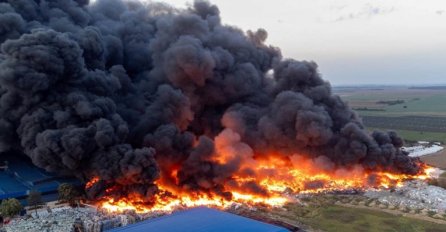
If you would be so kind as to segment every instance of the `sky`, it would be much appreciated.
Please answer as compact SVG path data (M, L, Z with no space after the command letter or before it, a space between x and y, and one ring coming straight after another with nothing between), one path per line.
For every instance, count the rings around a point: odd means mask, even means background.
M267 43L280 48L285 58L315 61L319 66L319 73L333 85L361 85L365 84L380 85L446 85L446 0L208 0L219 7L223 23L229 25L238 27L246 31L261 28L268 30ZM164 1L176 7L185 8L191 5L194 0L169 0ZM163 0L139 0L149 2L158 2Z
M312 60L319 64L319 70L323 77L334 85L352 85L361 84L392 85L396 84L415 85L446 84L446 0L273 0L210 0L220 8L223 24L234 25L244 30L255 30L262 27L268 31L267 43L281 48L283 56L300 60ZM177 7L185 7L193 1L187 0L169 0L168 3Z

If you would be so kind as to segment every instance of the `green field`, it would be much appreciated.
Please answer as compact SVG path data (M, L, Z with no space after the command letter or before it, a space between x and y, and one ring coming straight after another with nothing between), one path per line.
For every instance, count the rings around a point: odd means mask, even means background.
M406 232L439 231L446 231L446 225L438 224L421 220L413 219L372 210L364 209L349 208L335 205L324 207L320 207L316 213L310 217L300 217L299 220L305 224L310 226L314 229L318 229L328 232L336 232L340 231L347 232L354 232L367 231L374 232L393 231L398 232L402 231Z
M334 92L342 97L352 108L357 109L366 108L370 110L357 110L359 114L365 116L369 115L372 116L416 116L446 116L446 90L427 90L411 89L399 87L394 88L376 89L358 89L346 91L347 90L339 90ZM380 104L377 102L384 101L393 101L395 100L403 100L404 103L392 105Z
M439 142L446 144L446 133L434 132L411 131L409 130L398 130L392 129L392 131L396 131L401 137L408 141L414 141L412 142L418 141ZM371 132L374 130L388 131L390 129L382 128L378 128L368 127L367 129Z
M344 100L362 117L365 125L370 130L378 129L381 130L393 130L399 133L405 140L412 141L425 141L446 143L446 89L412 89L405 87L385 87L379 88L359 87L353 88L335 88L334 92L340 96Z
M446 133L446 117L419 116L403 116L399 117L377 116L362 116L362 119L365 125L369 127L378 128L387 128L391 129L411 131L426 132L437 132Z
M255 214L291 225L296 226L306 231L343 232L392 232L422 232L426 231L435 232L446 231L446 214L442 214L443 218L439 215L434 218L426 214L406 211L399 209L385 209L371 205L376 200L360 195L342 195L334 194L334 195L323 193L300 198L297 203L290 203L285 206L285 210L281 208L264 208L266 209L259 208Z

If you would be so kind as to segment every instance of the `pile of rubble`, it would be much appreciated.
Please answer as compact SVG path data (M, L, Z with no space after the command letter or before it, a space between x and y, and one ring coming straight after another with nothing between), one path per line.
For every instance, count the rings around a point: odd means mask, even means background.
M406 182L402 187L397 188L393 190L370 190L365 192L364 195L370 198L375 199L382 203L387 204L396 208L405 208L417 210L421 210L425 209L439 213L444 213L446 209L446 190L440 187L429 185L423 181L415 180Z
M39 211L28 216L15 218L3 228L8 232L33 232L37 231L42 232L73 232L77 231L90 232L99 232L134 223L152 217L160 216L157 213L144 215L136 214L134 212L116 213L103 212L95 208L87 207L79 208L62 207L58 208L55 208L50 211Z

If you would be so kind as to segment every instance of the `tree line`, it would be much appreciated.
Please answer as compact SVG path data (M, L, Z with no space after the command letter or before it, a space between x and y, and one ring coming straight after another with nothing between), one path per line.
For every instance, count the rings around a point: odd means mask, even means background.
M59 202L64 203L68 203L73 206L80 200L81 196L81 192L72 185L68 183L61 183L58 188L58 198ZM19 214L23 210L23 206L18 199L12 198L8 198L10 199L5 199L1 202L0 207L0 216L4 218L13 217ZM27 203L30 208L36 210L41 207L44 203L41 192L35 190L31 190L28 194L27 199Z

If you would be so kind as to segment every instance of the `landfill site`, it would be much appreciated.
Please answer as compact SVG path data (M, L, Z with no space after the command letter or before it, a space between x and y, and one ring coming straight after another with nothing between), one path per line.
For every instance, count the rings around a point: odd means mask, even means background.
M75 208L65 205L50 208L41 209L36 212L32 211L28 215L12 219L8 224L4 225L2 231L13 232L42 231L61 232L72 231L97 232L106 231L117 227L121 227L151 218L158 217L164 215L165 213L156 212L144 214L137 214L133 212L117 213L106 212L92 206L85 205L82 207ZM369 190L363 193L345 193L338 195L337 204L347 204L397 212L403 212L407 214L425 216L433 219L438 222L446 224L445 216L446 204L446 190L440 187L430 185L421 181L411 181L398 188L390 190ZM256 213L260 208L250 207L245 207L238 204L226 209L233 213L245 215ZM299 228L298 221L294 222L273 217L273 223L280 222L287 224L293 228ZM295 204L303 204L300 200L301 196L299 195L295 197ZM260 218L268 221L272 218Z
M300 207L307 207L306 199L310 198L315 199L322 196L333 204L351 207L359 207L383 211L393 214L401 214L405 216L418 218L446 225L446 189L434 185L430 182L425 180L410 180L400 186L389 188L374 188L363 191L352 190L333 193L325 193L317 195L302 194L292 195L292 201L288 204ZM100 232L122 227L149 219L184 210L187 207L177 207L174 211L168 212L155 211L146 213L139 213L129 210L121 212L111 212L94 205L94 202L82 203L75 207L56 201L50 201L37 210L27 210L26 214L9 219L4 219L4 224L0 231L11 232L31 232L35 231L54 232L73 232L77 231L88 232ZM256 206L239 204L235 203L224 210L228 212L286 227L290 231L312 231L312 228L305 225L296 220L291 220L286 217L288 207L278 207L270 208L260 205ZM438 144L431 145L420 143L414 149L409 147L405 149L414 151L417 156L431 153L422 151L432 149L428 146L433 146L437 149ZM435 180L442 181L441 175L443 171L437 168L432 175Z
M392 214L398 214L407 217L412 217L446 225L446 189L433 185L430 181L420 180L405 181L402 186L389 188L369 189L362 191L353 190L334 193L321 194L333 204L349 207L358 207L382 211ZM51 232L73 232L77 231L90 232L100 232L122 227L149 219L158 217L178 211L187 209L179 207L172 212L165 212L155 211L147 213L137 213L133 211L117 212L110 212L90 204L80 204L79 207L74 207L54 201L37 210L28 210L26 215L13 218L1 228L1 231L10 232L46 231ZM282 226L291 231L312 231L312 228L305 225L296 220L290 220L287 216L287 207L267 208L261 205L257 206L250 206L238 204L234 204L224 210L228 212ZM292 196L293 200L289 204L301 207L307 207L306 198L318 199L318 195L298 194ZM437 181L442 181L441 174L444 172L440 169L436 169L432 175Z
M297 207L304 208L308 207L307 199L317 200L321 197L336 205L369 209L416 218L446 225L446 189L438 186L438 182L444 182L443 169L436 168L430 176L436 181L428 180L413 180L404 182L401 186L386 188L374 188L362 190L349 190L316 194L298 194L290 196L292 199L289 204ZM4 223L0 231L5 232L32 232L36 231L53 232L98 232L107 231L147 220L182 211L187 210L187 207L178 207L171 212L156 211L141 213L129 210L118 212L111 212L94 205L94 202L82 203L74 207L67 204L58 202L53 189L52 197L46 202L45 206L35 210L28 209L24 215L8 219L4 218ZM234 203L223 210L231 213L282 226L291 231L312 231L313 229L300 222L291 215L287 215L288 207L266 207L262 205L253 206ZM413 147L404 148L409 151L411 156L428 156L436 152L442 151L443 147L436 143L429 144L422 142ZM22 165L20 169L13 161L9 166L7 176L20 177L19 173L26 173L29 167ZM23 182L23 178L18 178L19 182L26 186L28 182ZM56 177L50 180L58 181ZM34 182L40 182L36 178Z
M363 84L384 91L387 82L406 86L411 82L392 70L407 72L407 66L421 71L409 73L418 79L431 72L436 83L441 76L418 62L438 63L417 56L426 49L446 51L440 47L424 47L439 35L431 23L419 22L425 16L403 17L420 24L404 23L402 28L414 30L400 40L410 38L423 46L412 51L414 65L404 63L412 44L400 48L400 41L388 35L396 29L383 22L382 40L375 40L374 33L365 33L363 39L353 43L378 20L360 26L359 22L393 12L395 8L382 9L368 4L358 13L338 14L344 7L318 1L287 1L291 4L278 4L274 1L223 1L231 8L216 5L213 0L192 0L182 6L161 0L1 0L0 5L0 232L127 232L150 231L175 232L287 232L318 231L335 232L380 231L429 232L446 231L446 136L445 97L438 97L428 109L415 107L425 105L425 91L396 100L392 89L386 99L362 99L363 106L356 107L336 91L338 84L348 84L347 93ZM432 37L411 38L425 28L433 29ZM351 25L343 19L354 20L350 34L335 25ZM394 43L381 51L374 48L389 40ZM423 125L391 128L395 122ZM445 26L438 18L444 12L439 8L434 11L439 26ZM226 13L243 13L231 21ZM313 21L325 26L327 30L308 24ZM392 119L374 116L388 112ZM380 127L368 126L366 117ZM364 65L356 63L362 52ZM305 4L314 4L314 11L306 8ZM275 6L282 8L271 18ZM414 111L424 117L409 117ZM396 66L381 57L394 59ZM434 86L435 93L446 86ZM333 13L333 18L325 13L322 8ZM424 11L413 5L414 12ZM414 135L405 129L418 130ZM290 42L280 43L287 36ZM428 114L445 117L436 119Z

